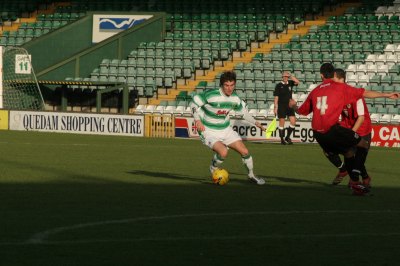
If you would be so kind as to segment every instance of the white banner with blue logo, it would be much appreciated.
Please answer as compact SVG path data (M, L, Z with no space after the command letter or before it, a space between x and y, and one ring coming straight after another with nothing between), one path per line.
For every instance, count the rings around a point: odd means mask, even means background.
M118 14L94 14L93 17L92 43L97 43L102 41L112 36L141 23L152 17L154 15L140 15Z

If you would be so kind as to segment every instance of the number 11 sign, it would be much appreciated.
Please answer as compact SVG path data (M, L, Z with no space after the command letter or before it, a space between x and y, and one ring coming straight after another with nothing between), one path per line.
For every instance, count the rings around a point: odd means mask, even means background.
M31 74L31 55L17 54L15 56L15 73L18 74Z

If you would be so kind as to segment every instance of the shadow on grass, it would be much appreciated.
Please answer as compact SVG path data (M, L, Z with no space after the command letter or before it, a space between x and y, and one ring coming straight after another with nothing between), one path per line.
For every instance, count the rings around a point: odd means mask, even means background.
M135 170L131 170L133 171L128 171L127 173L140 176L144 176L160 178L175 180L182 180L187 181L204 184L210 185L214 185L211 180L211 178L207 176L203 177L190 176L179 174L173 173L157 172L151 171ZM232 183L236 183L247 184L252 183L245 178L246 179L231 178L229 182ZM244 174L232 173L236 176L238 175L242 175Z
M286 183L299 184L319 185L331 187L329 186L333 186L326 182L314 181L304 179L287 177L274 176L260 175L256 175L266 180L266 181L268 185L269 181L273 180ZM245 174L241 173L231 172L231 175L240 176L246 176Z
M303 179L298 178L282 177L275 176L271 176L269 177L265 177L268 179L274 179L277 181L286 183L303 184L318 185L327 186L331 186L331 185L325 182L314 181Z
M189 176L180 174L150 171L138 170L131 170L133 171L128 171L127 173L140 176L145 176L149 177L162 178L174 180L182 180L194 182L198 183L211 184L211 181L201 177Z
M128 171L127 173L135 175L152 177L168 179L175 180L182 180L199 183L206 184L212 184L211 179L207 177L203 177L189 176L180 174L150 171L138 170ZM280 182L297 184L301 184L320 185L327 187L332 185L327 183L296 178L284 177L274 176L270 176L258 175L263 178L267 181L267 185L269 180L275 180ZM253 184L247 178L245 174L241 173L231 172L231 177L229 182L233 183L248 184ZM238 176L243 176L243 178L235 178Z

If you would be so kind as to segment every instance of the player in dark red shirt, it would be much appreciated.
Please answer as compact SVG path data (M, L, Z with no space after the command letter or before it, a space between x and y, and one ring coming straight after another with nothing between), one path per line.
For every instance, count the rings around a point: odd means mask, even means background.
M358 173L362 163L355 159L354 154L354 147L359 147L368 148L368 142L360 137L359 135L350 129L343 127L339 125L339 118L344 106L352 103L363 97L370 98L387 97L385 98L398 99L400 93L382 93L374 91L369 91L359 88L355 88L344 83L338 83L333 80L335 67L330 63L324 63L320 69L321 77L323 82L312 91L309 94L307 98L301 106L297 107L296 100L290 99L289 106L295 109L301 115L307 115L313 112L312 123L312 127L315 138L324 151L343 154L347 170L353 183L351 187L354 193L362 195L370 191L360 183Z
M341 120L340 124L344 127L351 129L358 134L370 144L371 140L372 125L368 108L364 99L362 98L351 104L344 105L341 115ZM333 185L338 185L348 173L344 164L340 158L338 154L334 153L330 153L323 151L328 160L340 170L332 182ZM368 145L368 149L361 148L357 148L356 155L358 158L359 156L362 163L361 174L363 186L370 188L371 179L365 167L365 163L367 155L368 155L369 147ZM346 72L342 69L335 69L334 80L341 83L345 83Z

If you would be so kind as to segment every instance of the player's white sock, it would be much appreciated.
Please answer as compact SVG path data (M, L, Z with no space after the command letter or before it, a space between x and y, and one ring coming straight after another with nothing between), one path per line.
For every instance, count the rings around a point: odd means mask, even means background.
M218 167L224 162L224 158L220 157L220 155L216 153L215 153L213 157L212 162L213 166Z
M254 176L253 169L253 160L251 155L246 155L248 156L243 156L242 159L243 164L244 164L248 171L248 175L250 176Z
M212 174L214 170L220 167L220 165L224 162L224 158L220 157L219 154L215 153L211 161L210 170L210 171Z

